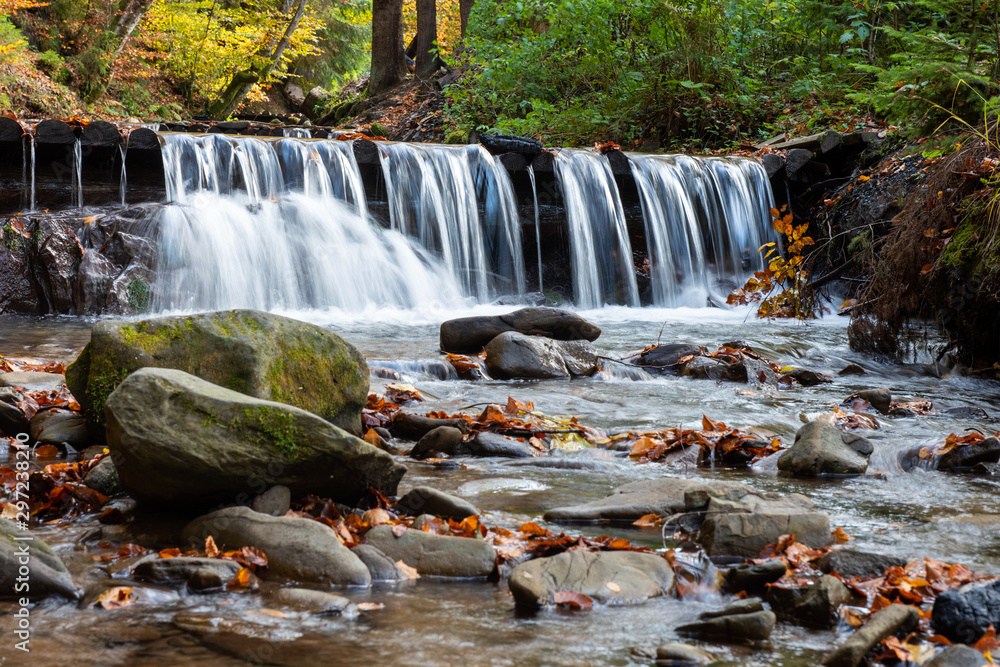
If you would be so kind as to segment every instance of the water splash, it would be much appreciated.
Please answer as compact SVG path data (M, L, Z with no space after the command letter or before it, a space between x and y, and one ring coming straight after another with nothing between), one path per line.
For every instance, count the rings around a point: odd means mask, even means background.
M618 189L608 161L603 155L589 151L577 150L561 150L556 154L555 171L561 188L568 223L575 303L581 308L595 308L606 304L639 305L639 295L624 212Z
M505 169L481 146L446 146L379 142L379 152L389 200L391 228L416 239L422 246L435 254L467 293L482 302L502 293L524 294L525 280L520 228L512 186Z
M538 272L538 292L544 292L543 285L543 271L541 250L540 229L540 216L535 174L533 167L530 163L528 166L528 172L532 190L534 211L534 217L536 241Z

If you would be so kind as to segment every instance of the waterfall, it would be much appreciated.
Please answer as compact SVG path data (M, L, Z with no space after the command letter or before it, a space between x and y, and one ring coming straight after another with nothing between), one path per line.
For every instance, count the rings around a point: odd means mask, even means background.
M127 186L126 158L127 152L127 146L125 142L118 145L121 160L120 183L120 196L122 207L127 206L126 200Z
M36 207L36 174L37 170L36 165L36 144L33 132L29 134L31 164L30 187L30 211L35 211Z
M25 134L22 137L22 174L21 197L21 205L22 209L30 210L30 206L28 176L28 168L29 152L27 144L29 140L29 135Z
M758 249L764 243L778 239L771 225L770 209L773 201L766 173L757 161L741 158L696 158L680 155L658 156L629 154L643 212L654 304L662 306L704 305L706 297L713 292L727 292L751 271L764 268Z
M520 228L512 186L506 170L482 146L449 146L378 142L380 158L386 185L392 229L418 240L422 246L435 254L467 293L482 302L504 293L522 294L526 290Z
M74 198L76 207L83 208L82 168L82 145L79 137L74 141L73 162L73 176Z
M543 272L541 251L540 228L540 216L535 175L533 167L530 163L528 166L528 172L532 190L533 200L535 230L537 255L538 271L538 292L543 292Z
M159 242L153 306L162 310L250 307L268 310L279 309L338 308L357 312L375 306L413 308L431 304L458 304L463 298L462 289L448 270L432 254L397 231L385 230L367 218L363 187L350 142L162 133L161 138L168 203L158 215Z
M580 150L561 150L556 154L555 168L561 189L568 223L575 304L583 308L595 308L606 304L639 305L638 289L624 212L618 189L607 159L602 154Z
M308 128L300 127L283 127L282 132L284 137L293 138L312 138L311 132Z

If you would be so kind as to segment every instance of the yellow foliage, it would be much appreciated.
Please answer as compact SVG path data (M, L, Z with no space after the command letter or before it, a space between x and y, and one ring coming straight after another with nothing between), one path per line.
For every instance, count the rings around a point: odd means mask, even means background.
M457 50L461 37L461 24L459 4L459 0L437 0L436 5L438 50L442 56L451 55ZM404 0L403 7L403 17L405 37L403 43L407 46L416 34L416 0Z

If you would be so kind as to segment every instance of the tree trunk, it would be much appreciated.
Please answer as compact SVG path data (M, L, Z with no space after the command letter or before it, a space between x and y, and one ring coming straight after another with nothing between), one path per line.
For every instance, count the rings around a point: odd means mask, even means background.
M113 78L112 63L125 47L130 36L152 5L155 0L121 0L108 26L107 30L95 44L79 55L79 59L96 63L107 63L94 69L99 72L84 78L81 87L86 101L92 103L100 100Z
M303 16L307 5L307 0L299 0L298 6L296 10L278 43L267 57L267 63L259 68L238 71L218 99L210 105L209 110L210 117L223 120L232 114L252 88L260 81L266 79L277 65L286 49L290 45L291 39Z
M406 74L406 66L403 49L402 0L373 0L372 15L372 50L369 85L368 89L370 94L378 93L399 83Z
M464 39L467 29L469 19L475 0L459 0L461 28L461 37Z
M416 35L417 45L415 58L415 68L418 73L424 71L434 58L433 50L436 49L437 34L436 17L436 0L416 0L417 22L417 31Z
M116 53L120 53L131 34L138 25L145 14L153 4L154 0L122 0L120 4L120 11L113 21L111 28L118 41Z

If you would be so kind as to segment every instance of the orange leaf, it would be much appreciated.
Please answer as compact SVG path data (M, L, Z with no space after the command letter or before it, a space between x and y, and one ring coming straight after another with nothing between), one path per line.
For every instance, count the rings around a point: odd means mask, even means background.
M115 609L127 606L135 602L137 598L133 596L131 587L114 587L106 591L94 602L92 606L98 606L104 609Z
M590 610L593 606L593 599L586 595L575 591L558 591L553 594L553 602L557 605L563 606L574 609L583 610Z
M216 545L215 541L211 535L208 535L205 540L205 550L207 558L215 558L219 556L220 551Z

